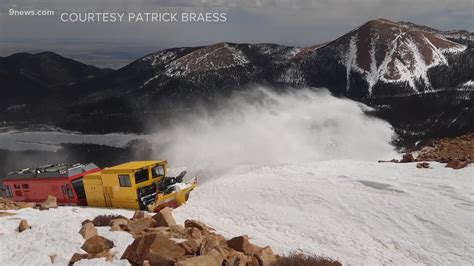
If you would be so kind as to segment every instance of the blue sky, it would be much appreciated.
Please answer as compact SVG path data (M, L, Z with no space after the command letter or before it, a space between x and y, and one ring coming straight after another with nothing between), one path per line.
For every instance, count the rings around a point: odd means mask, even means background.
M437 0L392 1L388 0L327 0L309 1L267 0L242 1L234 0L200 0L194 1L172 0L3 0L0 4L0 56L6 56L18 52L36 52L48 50L94 65L118 68L146 54L172 47L205 45L223 41L246 43L256 43L267 42L298 46L309 46L330 41L371 19L383 17L396 21L408 21L441 29L464 29L472 31L474 27L474 0L441 1ZM60 21L59 15L64 12L226 12L228 21L224 23L175 23L169 24L149 22L145 23L66 23ZM30 16L8 16L9 9L22 10L55 10L55 16L36 17Z

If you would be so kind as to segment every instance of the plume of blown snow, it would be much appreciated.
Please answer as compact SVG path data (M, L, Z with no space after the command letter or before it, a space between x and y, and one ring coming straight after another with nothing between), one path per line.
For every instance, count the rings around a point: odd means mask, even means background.
M152 141L156 157L165 158L173 165L187 166L189 169L206 171L206 176L212 171L224 171L239 165L252 165L296 163L330 159L351 159L372 160L392 158L395 154L391 141L394 134L391 125L384 121L364 114L370 108L360 103L347 99L336 98L325 89L304 89L278 92L262 87L258 87L238 93L223 101L211 111L204 108L164 128L157 129Z

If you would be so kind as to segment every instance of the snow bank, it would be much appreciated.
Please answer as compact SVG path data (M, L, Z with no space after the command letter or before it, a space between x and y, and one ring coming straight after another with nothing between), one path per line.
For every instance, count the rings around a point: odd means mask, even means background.
M0 265L51 265L50 255L55 257L55 264L60 265L67 265L70 259L74 253L86 253L80 248L84 242L83 237L78 233L81 226L81 222L86 219L92 219L98 215L107 214L119 214L128 217L133 217L133 211L75 207L61 207L45 211L40 211L36 209L23 209L16 211L7 211L17 213L17 215L0 218ZM129 234L125 232L111 232L109 227L97 227L99 234L113 241L116 247L112 249L112 252L116 251L113 264L126 265L131 265L126 261L118 261L128 245L133 242L133 237ZM32 228L21 233L17 232L18 225L21 219L26 219ZM100 265L111 264L102 259L95 259L97 260L81 261L80 265Z

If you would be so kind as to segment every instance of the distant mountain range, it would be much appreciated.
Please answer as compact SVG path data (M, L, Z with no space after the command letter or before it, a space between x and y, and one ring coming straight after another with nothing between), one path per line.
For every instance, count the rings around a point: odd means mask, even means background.
M188 47L167 49L141 58L118 70L100 69L48 52L33 54L22 53L0 58L0 80L2 96L0 100L0 120L23 125L42 123L85 132L107 132L118 131L141 132L146 131L146 122L152 119L160 120L181 113L191 112L195 102L210 103L237 90L248 88L255 84L268 85L278 89L298 88L304 86L328 88L334 95L347 97L367 104L375 108L375 114L389 121L404 140L412 140L435 137L456 135L474 130L474 33L462 30L452 31L442 31L406 22L395 22L383 19L368 22L331 42L304 48L284 46L275 44L245 44L223 43L200 47Z

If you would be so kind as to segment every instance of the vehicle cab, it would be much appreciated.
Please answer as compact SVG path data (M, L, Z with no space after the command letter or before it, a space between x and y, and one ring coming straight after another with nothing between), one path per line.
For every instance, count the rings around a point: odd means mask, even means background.
M143 193L143 190L153 190L154 184L158 182L166 176L167 172L167 161L162 160L158 161L138 161L130 162L107 168L102 169L102 171L84 176L84 187L88 205L90 206L119 208L136 209L146 209L147 201L154 200L154 195ZM145 194L147 194L147 199L140 197Z

